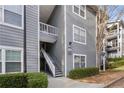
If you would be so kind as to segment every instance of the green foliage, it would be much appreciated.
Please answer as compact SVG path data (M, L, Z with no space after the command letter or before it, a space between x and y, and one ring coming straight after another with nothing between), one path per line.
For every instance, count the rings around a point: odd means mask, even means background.
M28 88L26 87L33 88L47 88L48 84L47 74L46 76L46 74L42 72L43 73L25 73L11 74L1 74L0 77L0 87L3 88Z
M124 66L124 60L116 62L109 62L108 67L110 69L119 67Z
M27 87L27 81L28 83L26 74L18 73L20 74L4 74L0 75L0 87L3 88L23 88Z
M48 86L48 82L47 75L44 73L29 73L27 74L28 76L28 87L31 88L47 88Z
M84 78L85 77L92 76L98 74L99 74L99 69L95 67L91 67L93 68L80 68L72 70L69 72L69 78L76 79Z
M124 57L120 57L122 58L109 58L108 61L108 68L110 69L117 68L123 66L124 66Z
M108 58L108 61L111 62L117 62L123 60L124 60L124 57L119 57L115 58Z

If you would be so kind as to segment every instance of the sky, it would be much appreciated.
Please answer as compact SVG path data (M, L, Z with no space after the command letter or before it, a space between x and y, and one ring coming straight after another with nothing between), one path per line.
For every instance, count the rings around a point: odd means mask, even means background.
M114 6L116 5L112 6L114 5L109 5L108 9L108 13L111 21L116 21L114 20L120 19L124 21L124 5L118 5ZM121 14L121 16L118 15ZM113 9L114 7L115 9ZM116 7L117 8L115 8L115 7ZM118 17L120 18L117 18Z

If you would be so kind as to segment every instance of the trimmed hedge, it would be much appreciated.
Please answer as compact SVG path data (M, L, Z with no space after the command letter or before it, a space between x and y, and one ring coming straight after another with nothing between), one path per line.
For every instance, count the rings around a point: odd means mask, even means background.
M0 87L3 88L47 88L48 84L47 74L46 76L46 74L42 72L43 73L20 73L16 74L18 73L12 74L1 74L0 77Z
M72 70L69 72L69 78L76 79L84 78L85 77L92 76L98 74L99 74L99 69L95 67L91 67L93 68L80 68Z
M27 87L28 80L27 79L27 75L22 73L18 73L20 74L4 74L0 75L0 87L3 88L23 88Z
M47 75L44 73L29 73L27 74L28 76L28 87L31 88L44 88L48 87L48 82Z

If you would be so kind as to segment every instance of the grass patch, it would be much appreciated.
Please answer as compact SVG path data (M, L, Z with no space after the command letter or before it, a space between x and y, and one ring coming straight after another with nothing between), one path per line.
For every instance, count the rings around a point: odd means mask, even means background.
M124 66L120 66L122 67L114 68L113 67L113 71L124 71Z

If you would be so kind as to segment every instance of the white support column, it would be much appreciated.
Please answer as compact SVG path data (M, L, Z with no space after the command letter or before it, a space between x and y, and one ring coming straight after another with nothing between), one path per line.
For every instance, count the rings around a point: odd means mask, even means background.
M118 28L120 29L120 57L122 57L122 35L123 37L122 33L123 35L122 31L122 27Z

